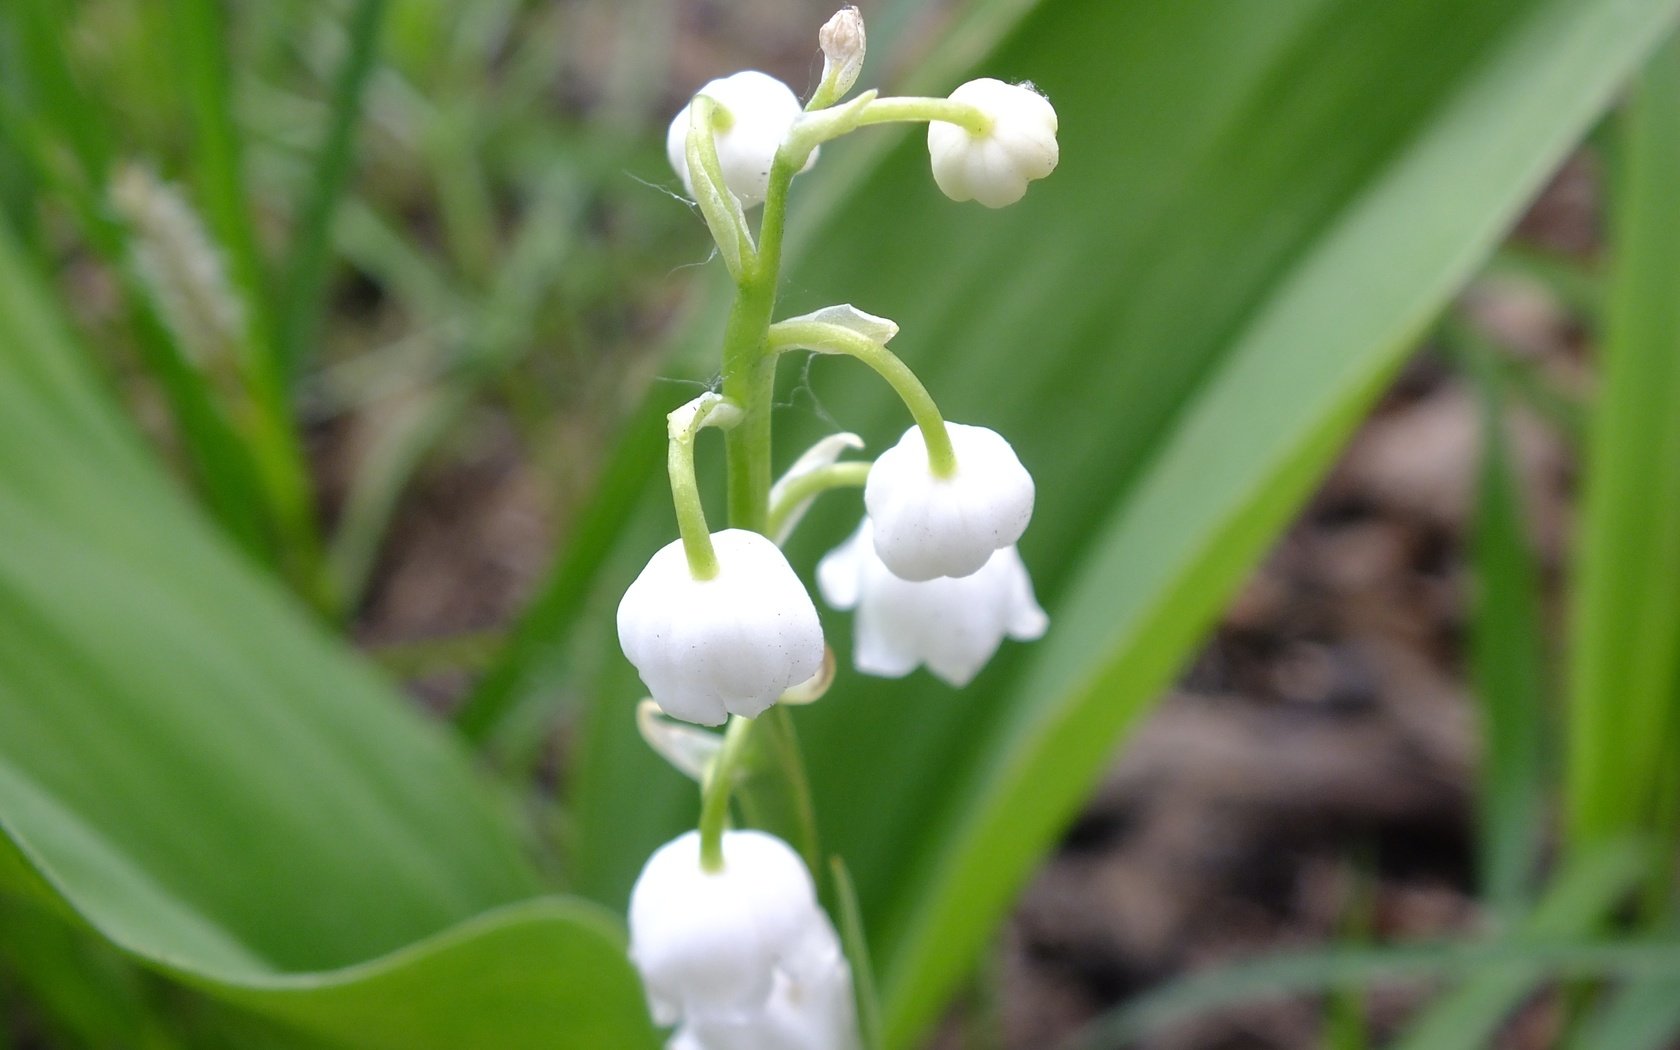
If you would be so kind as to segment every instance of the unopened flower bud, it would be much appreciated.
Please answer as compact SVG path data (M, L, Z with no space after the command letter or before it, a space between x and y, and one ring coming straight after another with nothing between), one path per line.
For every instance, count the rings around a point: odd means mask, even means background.
M976 200L989 207L1000 208L1021 199L1030 181L1048 176L1058 164L1057 116L1049 101L1028 84L1012 85L989 77L964 83L949 96L951 100L973 106L986 117L990 126L983 135L952 123L933 121L928 126L928 144L935 181L946 195L956 201Z
M784 691L813 677L824 664L824 644L818 617L810 597L780 550L769 539L747 530L731 529L711 535L718 568L715 577L695 579L679 539L658 550L624 595L617 616L620 644L656 703L670 716L707 726L723 723L731 713L751 717L767 709Z
M776 153L802 109L798 99L784 83L760 71L744 71L708 82L697 94L711 99L724 112L723 126L714 132L718 159L724 183L746 209L762 203L767 193L770 172ZM672 121L667 134L667 156L690 198L695 195L686 153L687 136L690 130L690 106L685 106ZM807 170L815 160L814 151L802 170Z
M947 423L946 428L955 454L956 468L950 476L939 476L933 472L921 430L913 426L871 466L865 489L865 503L873 528L875 548L888 569L903 580L924 581L940 577L963 577L979 571L997 551L1017 543L1031 518L1035 494L1034 482L1006 440L988 428Z
M913 582L899 578L881 561L874 548L871 522L867 517L850 538L823 557L817 569L817 583L827 603L839 609L856 609L854 664L861 673L884 677L902 677L924 663L933 674L954 687L964 687L994 655L1005 637L1027 642L1043 636L1049 622L1037 601L1026 569L1014 545L993 552L980 570L968 576Z
M856 82L863 66L866 53L866 33L863 19L857 6L847 6L837 11L819 31L819 41L824 57L823 84L828 94L837 99L843 97Z

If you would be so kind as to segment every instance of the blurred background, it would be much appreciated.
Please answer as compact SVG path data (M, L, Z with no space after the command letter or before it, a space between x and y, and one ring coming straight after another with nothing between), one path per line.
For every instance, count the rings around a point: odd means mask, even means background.
M573 563L602 564L611 582L668 528L647 444L662 415L716 370L708 357L723 291L708 239L664 159L666 121L704 81L746 67L774 73L803 95L817 82L823 2L9 0L0 10L0 200L21 253L47 276L101 382L118 399L187 493L253 563L351 641L436 721L461 724L487 763L517 785L542 867L587 897L621 901L626 873L681 818L690 788L633 764L611 775L577 770L634 743L627 714L633 685L598 636L611 607ZM1489 849L1527 858L1504 866L1530 881L1558 848L1545 812L1562 766L1560 658L1588 413L1604 334L1613 132L1606 127L1550 164L1539 196L1512 188L1496 207L1521 217L1436 321L1414 323L1345 423L1365 414L1295 517L1222 610L1166 691L1151 688L1098 784L924 1045L987 1050L1056 1047L1123 1001L1228 961L1335 943L1347 946L1480 936L1508 917L1489 899ZM1137 206L1112 243L1079 243L1059 271L1033 261L1036 237L1079 237L1079 215L1030 211L974 235L1013 258L987 282L970 272L948 278L940 231L960 221L980 229L995 217L961 214L909 171L918 147L888 135L827 147L792 236L802 259L819 258L844 194L872 186L866 221L825 263L796 263L782 311L846 299L861 285L938 303L935 318L968 311L937 336L909 329L895 347L948 385L956 419L1003 419L1047 488L1049 504L1025 547L1056 623L1085 563L1068 537L1096 535L1112 496L1140 483L1152 435L1197 391L1197 339L1214 347L1273 282L1262 275L1306 255L1312 212L1345 206L1333 180L1364 178L1387 158L1378 146L1317 167L1298 149L1351 123L1392 119L1405 142L1429 105L1385 114L1338 109L1312 93L1369 75L1370 95L1470 69L1476 46L1526 17L1518 1L1350 15L1348 4L1292 4L1277 20L1318 44L1351 25L1350 52L1257 73L1253 107L1299 110L1306 127L1256 150L1168 148L1153 175L1121 179L1115 213ZM112 949L0 906L0 1003L16 1048L291 1045L289 1037L231 1021ZM1063 70L1028 60L1079 31L1081 6L885 1L864 7L872 49L863 84L936 90L958 69L1040 82L1075 99L1064 117L1064 158L1130 169L1115 129L1082 92L1111 73L1086 54ZM1440 986L1424 980L1277 996L1262 1005L1213 1007L1133 1044L1158 1050L1355 1048L1386 1042ZM793 433L859 428L876 444L891 432L828 367L789 368L780 416ZM1028 342L962 374L961 354L999 315L1116 364L1040 363ZM1561 1046L1566 995L1521 996L1497 1029L1496 1046ZM1506 793L1516 832L1490 847L1484 831L1488 733L1530 774ZM816 710L812 766L819 808L845 791L835 769L862 762L856 743L824 745L841 713ZM1462 32L1444 55L1403 47L1360 72L1359 34ZM858 860L865 913L885 924L894 846ZM822 506L795 556L803 570L855 522L855 508ZM901 750L968 756L950 707ZM1206 18L1210 36L1185 52L1218 82L1227 39L1254 28ZM1114 443L1063 431L1057 389L1091 418L1113 421ZM630 845L595 862L589 828L622 827ZM1154 209L1207 220L1203 232L1145 227ZM1039 681L1029 655L1007 653L996 681ZM1008 724L1005 700L974 702L988 733ZM1304 181L1321 189L1273 205L1263 187ZM931 679L857 701L887 709ZM1518 698L1516 716L1490 721L1489 695ZM869 819L840 815L841 842L870 833ZM1117 119L1172 143L1148 111ZM576 808L552 804L568 783L589 785ZM1241 200L1207 180L1259 181ZM590 720L596 705L620 704L610 730ZM1254 292L1220 292L1223 264ZM907 809L890 837L930 825ZM1152 314L1150 281L1178 289ZM1206 269L1208 305L1183 285ZM1057 193L1057 177L1033 188L1028 205ZM1078 311L1057 306L1056 290L1079 296Z

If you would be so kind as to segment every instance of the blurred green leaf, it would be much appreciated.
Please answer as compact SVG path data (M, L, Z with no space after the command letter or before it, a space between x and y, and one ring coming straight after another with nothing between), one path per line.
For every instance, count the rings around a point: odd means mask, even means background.
M1674 0L1486 0L1369 4L1348 0L1214 1L1186 4L1045 2L999 20L1010 32L979 47L966 26L952 30L985 75L1034 79L1061 114L1062 167L1018 205L996 213L943 201L929 183L924 146L913 132L857 163L844 142L827 149L794 221L783 316L844 301L901 323L896 344L953 420L991 425L1010 438L1038 481L1039 509L1021 547L1053 621L1045 642L1006 650L976 685L955 696L922 675L887 683L844 674L825 701L798 713L827 851L842 854L854 876L881 975L888 1046L908 1046L934 1017L1125 733L1181 662L1232 589L1302 499L1415 338L1674 19ZM635 679L618 663L594 691L599 701L578 768L579 886L616 905L646 853L692 818L692 789L645 756L631 726ZM884 448L908 422L872 377L824 360L790 394L782 462L827 427L857 431ZM621 559L602 578L617 587L673 531L658 477L642 514L621 526ZM857 520L832 496L791 551L803 566ZM953 66L934 63L946 79L905 89L947 91ZM830 617L830 639L845 659L847 631Z
M1568 1044L1571 1050L1669 1050L1680 1034L1680 982L1672 977L1647 977L1606 993L1600 1009L1580 1026Z
M1480 790L1480 879L1484 899L1506 918L1514 917L1525 904L1538 862L1545 817L1547 699L1540 585L1524 523L1522 496L1511 453L1501 379L1486 356L1465 355L1483 397L1483 446L1472 548L1476 593L1471 630L1471 671L1479 705L1482 744Z
M651 1033L616 921L583 902L532 898L539 888L498 801L479 783L461 752L227 547L178 499L89 377L41 281L23 265L10 236L0 227L0 623L0 818L3 888L60 901L78 920L154 969L346 1047L425 1048L651 1045Z
M1673 941L1599 942L1583 934L1632 885L1642 861L1636 850L1610 849L1560 875L1527 927L1515 935L1491 941L1454 941L1367 947L1336 946L1237 962L1194 973L1136 997L1092 1022L1064 1050L1091 1050L1122 1045L1172 1024L1233 1007L1287 996L1383 982L1459 979L1470 983L1449 997L1428 1032L1439 1035L1449 1018L1485 1026L1490 1004L1502 1007L1492 1012L1495 1022L1512 999L1548 975L1652 978L1680 970L1680 946ZM1463 1033L1447 1027L1440 1043L1417 1041L1408 1046L1487 1046L1483 1027L1466 1027Z
M298 212L298 225L281 276L277 341L278 367L284 380L293 380L314 355L313 346L324 304L331 253L331 222L353 169L355 134L363 96L373 66L387 0L356 0L347 27L347 42L342 63L335 78L326 124Z
M28 991L33 1004L52 1031L74 1041L71 1045L110 1050L168 1050L181 1044L171 1039L153 1012L138 973L114 949L79 938L64 919L30 903L0 897L0 973Z
M1577 857L1554 877L1546 894L1520 928L1504 942L1517 949L1589 938L1634 889L1649 859L1643 850L1607 843L1597 850ZM1491 1045L1499 1024L1548 977L1557 972L1538 950L1507 966L1469 974L1463 985L1439 997L1393 1044L1395 1050L1477 1050ZM1659 950L1674 953L1674 945L1662 945ZM1645 945L1631 945L1629 951L1636 953Z
M1673 585L1680 568L1680 424L1672 405L1680 390L1680 204L1672 190L1680 165L1680 46L1672 42L1650 63L1625 117L1618 142L1612 229L1615 252L1599 391L1592 407L1586 489L1572 615L1567 830L1575 851L1590 851L1609 836L1651 832L1671 847L1678 832L1674 786L1680 767L1674 741L1680 726L1680 590ZM1638 1049L1669 1046L1680 1027L1680 981L1642 981L1612 994L1576 1035L1572 1046ZM1649 880L1650 903L1671 912L1672 850L1664 849Z
M1670 46L1652 64L1627 113L1618 159L1612 214L1613 267L1599 389L1589 428L1586 483L1571 613L1566 831L1576 849L1627 834L1673 833L1680 719L1680 512L1680 338L1680 197L1673 190L1680 167L1680 50Z
M1474 943L1452 942L1365 948L1333 947L1315 951L1285 953L1210 969L1142 994L1096 1020L1064 1046L1063 1050L1112 1050L1179 1022L1205 1016L1216 1011L1296 995L1320 992L1333 986L1464 978L1480 974L1540 970L1564 976L1589 977L1660 977L1680 971L1680 945L1673 943L1600 942L1559 940L1540 943ZM1631 1044L1587 1042L1582 1048L1633 1050Z

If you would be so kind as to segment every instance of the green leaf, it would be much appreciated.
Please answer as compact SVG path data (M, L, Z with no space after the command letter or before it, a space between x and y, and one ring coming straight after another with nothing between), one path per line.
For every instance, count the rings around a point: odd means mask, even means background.
M1668 1050L1680 1032L1680 981L1672 977L1646 978L1607 993L1601 1008L1580 1026L1568 1045L1573 1050L1601 1050L1606 1047L1621 1050Z
M1540 584L1525 528L1521 492L1510 452L1502 382L1487 354L1471 352L1464 357L1482 391L1483 445L1472 556L1477 590L1471 630L1471 668L1481 715L1480 876L1484 899L1510 918L1527 900L1539 856L1545 813L1547 703Z
M189 511L92 384L44 288L0 227L0 623L0 888L48 900L143 963L226 999L348 1047L650 1046L651 1032L616 921L583 902L544 898L503 812L452 741L430 726Z
M1422 0L1401 5L1335 0L1096 5L1048 1L1035 5L990 5L978 18L1009 33L978 43L966 25L952 29L965 61L935 60L934 68L1035 81L1059 109L1063 164L1018 205L996 213L949 203L932 188L922 138L912 132L878 147L836 141L794 190L811 207L794 214L783 316L842 300L902 324L894 348L922 377L950 419L992 426L1009 437L1038 481L1039 507L1021 548L1053 622L1044 642L1007 648L974 686L955 695L923 674L888 683L843 673L827 699L797 714L827 851L842 854L855 877L881 979L888 1046L908 1046L934 1017L1136 718L1147 709L1234 587L1300 502L1406 350L1673 20L1674 0ZM693 790L646 758L632 728L635 679L619 661L601 684L577 785L580 888L617 903L644 856L692 818ZM799 449L828 427L859 432L880 450L908 424L881 386L845 361L819 360L779 421L781 448ZM648 511L622 528L623 561L604 576L610 592L671 534L669 503L652 481ZM791 548L802 567L854 525L854 505L832 495ZM842 617L828 617L830 640L845 661L849 648ZM907 89L948 91L956 75Z
M1680 163L1680 50L1670 47L1652 65L1629 109L1618 159L1612 227L1615 254L1600 381L1589 430L1586 485L1571 616L1566 824L1570 842L1583 849L1607 838L1673 828L1675 813L1670 787L1677 772L1676 733L1680 731L1680 588L1673 585L1680 576L1680 414L1673 409L1680 392L1680 200L1672 190Z
M327 123L299 211L298 226L282 274L277 341L280 372L286 380L293 380L313 355L308 343L315 339L325 296L331 252L331 221L353 169L354 139L364 91L372 71L387 0L356 0L346 31L348 38L343 62L334 81Z
M1649 859L1641 850L1607 844L1595 852L1580 856L1558 873L1546 895L1508 943L1519 948L1588 938L1633 889ZM1538 951L1512 965L1471 974L1464 984L1439 998L1394 1042L1394 1050L1474 1050L1491 1045L1499 1024L1554 971Z
M1343 986L1471 977L1479 974L1542 971L1566 977L1631 977L1655 980L1680 972L1680 943L1562 941L1502 943L1443 942L1368 948L1333 947L1311 951L1285 953L1226 965L1190 976L1131 999L1093 1022L1061 1050L1102 1050L1122 1046L1176 1023L1206 1016L1215 1011ZM1591 1042L1582 1044L1583 1050L1634 1050L1633 1043Z
M1432 980L1469 980L1469 986L1449 998L1451 1014L1474 1024L1478 1015L1464 1016L1465 1001L1505 1003L1509 995L1489 997L1489 991L1531 987L1544 975L1661 977L1680 969L1680 946L1671 940L1646 942L1596 942L1582 934L1637 878L1641 857L1634 851L1614 848L1561 874L1526 928L1515 935L1492 941L1445 941L1369 947L1335 946L1241 961L1194 973L1133 998L1089 1024L1064 1050L1120 1046L1177 1022L1247 1003L1381 982ZM1483 1034L1467 1038L1449 1028L1441 1044L1415 1043L1420 1046L1485 1045Z
M105 1048L134 1047L138 1050L166 1050L173 1045L154 1013L140 974L114 950L77 936L64 919L36 906L0 897L0 970L5 984L19 987L29 994L37 1022L45 1022L49 1030L68 1036L67 1045Z

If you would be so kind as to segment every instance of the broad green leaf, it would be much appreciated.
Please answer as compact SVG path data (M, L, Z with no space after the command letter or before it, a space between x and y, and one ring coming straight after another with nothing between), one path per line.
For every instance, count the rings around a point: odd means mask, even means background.
M86 376L46 292L0 227L0 623L0 888L46 900L141 961L211 993L348 1047L416 1048L650 1044L651 1034L615 920L581 902L544 898L497 799L480 783L456 745L422 720L188 508Z
M1011 439L1039 483L1039 509L1021 547L1053 622L1044 642L1008 648L973 687L955 694L923 675L888 683L843 673L828 698L798 714L825 842L852 870L881 976L888 1046L908 1046L934 1017L1129 727L1173 673L1233 587L1292 513L1416 336L1673 21L1675 0L1419 0L1401 5L1329 0L1074 3L1048 0L994 21L1008 33L978 46L966 26L951 31L980 75L1033 79L1058 107L1063 164L1019 204L998 213L946 202L931 185L923 143L913 132L882 146L835 142L795 191L817 207L795 212L782 317L842 301L900 323L894 349L916 369L952 420L993 426ZM599 703L578 773L579 886L618 903L646 853L693 818L693 790L644 755L630 716L639 689L622 663L593 690ZM825 428L856 431L880 450L908 425L887 391L844 361L819 360L791 395L780 448L800 449ZM605 584L620 589L650 552L673 535L668 502L653 477L646 512L626 524ZM855 524L856 502L827 496L791 549L802 568ZM940 81L885 88L945 92L965 67L937 59ZM831 641L845 660L849 645L842 616L828 617Z
M1680 54L1669 48L1654 62L1628 113L1620 150L1612 221L1614 260L1599 389L1589 425L1586 485L1570 621L1569 764L1566 788L1566 827L1572 843L1584 849L1605 838L1652 832L1676 819L1672 788L1676 767L1675 734L1680 731L1680 588L1673 585L1680 576L1680 414L1673 409L1680 392L1680 199L1674 192L1675 171L1680 170Z

